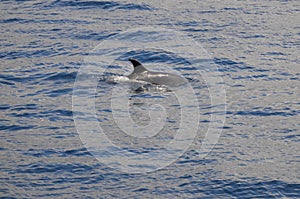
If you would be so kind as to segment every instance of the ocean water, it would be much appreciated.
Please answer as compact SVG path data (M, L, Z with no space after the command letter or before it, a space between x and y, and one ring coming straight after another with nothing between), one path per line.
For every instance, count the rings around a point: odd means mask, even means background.
M25 1L0 1L1 17L1 63L0 78L1 96L0 107L1 153L0 198L251 198L300 198L300 186L300 143L300 50L299 1L146 1ZM173 89L127 81L124 75L128 75L133 69L128 60L131 56L139 60L149 69L179 74L187 80L188 87ZM207 139L213 148L203 148L207 135L214 135L212 140ZM98 124L107 137L96 137L102 135L95 128ZM180 139L176 141L177 132L183 129ZM88 113L90 107L94 111L91 118Z

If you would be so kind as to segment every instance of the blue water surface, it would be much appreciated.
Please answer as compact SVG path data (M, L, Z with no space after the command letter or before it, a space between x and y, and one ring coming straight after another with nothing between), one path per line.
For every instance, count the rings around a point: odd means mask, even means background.
M63 0L47 1L0 1L1 17L1 46L0 57L1 61L0 80L1 93L0 110L1 161L0 198L216 198L300 198L299 166L300 118L299 15L299 1L263 1L255 2L233 1L199 1L195 2L151 1L67 1ZM108 95L115 84L107 82L102 77L129 74L133 69L127 58L132 56L148 65L165 64L184 76L194 88L199 104L200 121L198 134L193 143L184 154L168 166L149 173L134 174L116 170L98 160L87 149L81 140L74 124L72 103L73 87L79 69L90 51L104 41L125 31L148 26L179 31L196 40L208 53L220 72L226 89L226 122L221 128L222 134L214 148L205 158L200 158L199 149L213 114L225 114L214 112L205 78L197 75L200 68L192 67L187 60L173 53L163 51L164 45L160 50L148 49L144 46L137 50L133 49L124 54L116 54L116 62L111 64L103 74L99 74L99 84L96 97L96 106L99 123L107 131L112 142L137 153L145 153L163 145L174 137L174 131L168 131L159 138L159 142L143 141L149 148L140 149L135 139L128 139L123 135L119 137L109 120L112 116ZM144 100L158 101L166 98L169 93L138 91L132 90L133 106L142 109ZM168 129L178 129L180 112L175 103L169 108L175 111L170 116ZM144 112L132 110L132 119L147 125L149 115ZM113 53L118 49L108 46L105 51Z

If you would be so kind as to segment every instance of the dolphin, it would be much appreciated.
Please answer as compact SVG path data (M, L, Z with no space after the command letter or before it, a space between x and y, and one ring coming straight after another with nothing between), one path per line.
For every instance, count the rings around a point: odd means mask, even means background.
M126 76L130 79L144 81L152 84L163 85L171 87L177 87L183 85L187 83L186 79L178 75L171 74L163 72L157 72L148 70L138 61L134 59L130 58L129 60L132 64L134 68L133 72L130 75Z

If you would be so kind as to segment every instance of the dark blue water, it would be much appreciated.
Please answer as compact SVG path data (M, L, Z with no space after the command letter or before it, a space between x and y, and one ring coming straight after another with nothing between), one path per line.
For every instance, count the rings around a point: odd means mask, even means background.
M0 53L1 63L0 80L1 96L0 107L1 152L0 198L6 198L211 198L300 198L299 160L300 112L299 22L299 1L223 2L203 1L199 2L123 1L58 1L0 1L1 15L1 49ZM75 112L72 102L74 84L79 70L86 62L90 52L115 57L103 73L90 76L98 81L96 98L97 121L108 134L113 143L120 146L128 153L146 154L159 149L172 140L179 125L180 108L172 92L155 90L137 92L129 86L128 82L108 82L102 77L128 75L133 69L127 58L133 56L155 70L165 70L164 66L171 68L173 73L179 73L192 85L199 104L199 131L193 142L183 154L163 168L147 173L136 174L117 170L113 166L100 161L85 145L80 133L76 130L73 116L81 112ZM206 79L198 74L210 70L206 57L193 57L192 61L175 52L165 51L165 45L155 49L150 46L157 39L172 42L160 28L177 31L194 39L206 50L217 67L226 92L226 119L224 125L218 127L222 133L212 151L203 158L199 149L211 122L211 115L224 115L224 111L216 111L215 107L223 107L225 104L212 104ZM112 88L117 85L124 85L130 96L132 120L146 126L150 116L144 111L145 105L164 103L169 115L163 133L142 141L122 134L115 128L110 104ZM184 49L184 43L191 47L181 51L192 54L202 50L186 41L175 43L175 37L173 49ZM128 41L128 48L117 46L113 43L117 40ZM131 31L144 27L155 27L156 31ZM140 49L131 49L134 42L141 44ZM102 70L101 59L96 62L96 69ZM106 157L110 155L100 153Z

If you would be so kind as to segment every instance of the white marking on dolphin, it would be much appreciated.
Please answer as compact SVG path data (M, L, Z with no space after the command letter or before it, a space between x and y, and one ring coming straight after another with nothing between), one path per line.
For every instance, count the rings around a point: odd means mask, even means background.
M177 87L183 85L187 83L187 80L184 78L178 75L171 74L163 72L159 72L151 71L147 70L140 62L134 59L130 58L129 61L133 64L134 68L134 70L130 75L126 76L130 79L136 80L143 81L153 84L164 85L172 87Z

